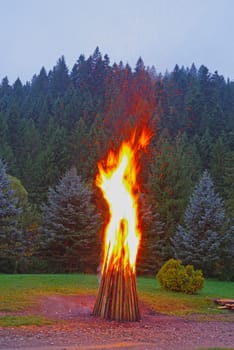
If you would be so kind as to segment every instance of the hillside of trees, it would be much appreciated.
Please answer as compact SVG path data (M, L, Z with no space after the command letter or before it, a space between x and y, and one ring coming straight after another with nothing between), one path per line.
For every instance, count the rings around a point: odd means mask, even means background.
M106 217L106 205L94 183L98 161L106 156L110 148L115 150L136 126L138 131L145 126L152 131L153 136L146 152L142 153L139 180L141 184L140 211L143 234L138 262L139 273L155 273L167 259L173 256L173 238L177 237L176 233L186 222L185 213L197 185L204 171L208 172L216 194L220 197L225 218L218 234L225 238L226 231L233 238L234 198L234 81L226 80L216 72L212 73L204 66L197 68L192 64L190 68L175 66L174 71L159 75L154 68L147 68L142 59L138 60L134 69L122 63L111 65L108 55L101 56L98 46L88 58L81 54L70 71L63 56L48 73L44 68L28 82L24 84L18 79L11 86L6 76L0 83L0 181L4 182L0 190L0 225L0 272L81 271L95 271L99 263L101 238ZM64 222L51 229L47 221L66 216L56 207L64 201L57 194L65 193L68 201L82 203L86 195L89 208L85 206L83 217L92 214L93 222L87 220L87 237L85 233L85 226L80 227L76 219L71 233ZM215 269L210 269L208 274L212 275L212 270L223 275L230 270L224 262L225 252L219 253L221 242L216 249ZM12 196L17 199L13 210L17 215L17 225L10 223L1 201L14 202ZM82 192L79 198L74 197L73 185ZM17 226L17 238L9 231L12 226ZM55 240L53 230L58 230L61 241ZM12 193L4 200L6 188ZM65 232L69 239L64 239ZM74 216L74 210L69 206Z

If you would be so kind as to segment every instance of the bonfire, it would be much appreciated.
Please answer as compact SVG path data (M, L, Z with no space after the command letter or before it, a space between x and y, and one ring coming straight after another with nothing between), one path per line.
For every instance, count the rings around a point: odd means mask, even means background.
M150 138L149 134L143 131L137 140L136 131L129 140L123 142L118 152L110 151L106 159L102 160L98 163L98 174L96 178L96 185L101 189L104 199L107 201L109 209L109 220L105 227L104 240L104 256L102 264L100 285L94 309L93 314L110 320L125 321L140 321L140 314L136 284L136 262L137 254L141 238L138 204L140 187L137 179L137 175L139 171L139 150L145 147L148 143Z

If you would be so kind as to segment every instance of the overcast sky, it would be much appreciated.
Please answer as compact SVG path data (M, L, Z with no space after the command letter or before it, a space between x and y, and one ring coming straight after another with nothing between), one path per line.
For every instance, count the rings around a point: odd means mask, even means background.
M34 74L38 74L43 65L48 72L63 54L70 70L82 52L87 58L98 45L101 53L108 54L112 63L122 61L130 64L134 69L137 59L141 56L146 66L155 66L157 72L171 71L176 63L188 67L194 62L197 67L204 63L212 74L216 70L226 78L234 79L234 0L99 0L0 0L0 82L6 75L12 84L18 76L24 82L31 79Z

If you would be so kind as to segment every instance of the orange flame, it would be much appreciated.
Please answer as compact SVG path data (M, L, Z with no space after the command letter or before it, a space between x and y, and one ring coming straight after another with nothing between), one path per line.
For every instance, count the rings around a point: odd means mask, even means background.
M99 173L96 178L96 185L101 189L103 196L107 202L109 207L109 220L105 228L104 245L104 256L102 270L111 263L114 268L118 269L118 262L124 263L124 267L128 265L135 271L135 266L138 248L141 236L138 217L138 198L139 186L137 183L137 174L139 170L137 164L139 150L147 145L151 137L149 133L144 130L141 134L138 141L136 141L136 129L132 135L131 139L123 142L117 155L112 151L110 151L105 161L101 160L98 164Z

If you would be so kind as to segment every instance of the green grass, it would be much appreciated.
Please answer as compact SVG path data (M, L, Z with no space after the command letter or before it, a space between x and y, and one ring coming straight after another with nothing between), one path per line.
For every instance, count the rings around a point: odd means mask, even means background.
M43 317L14 315L14 314L37 306L38 298L43 296L52 295L96 295L98 286L97 277L93 275L81 274L59 274L55 275L0 275L0 312L8 312L0 318L0 326L12 325L35 324L45 324L49 321ZM194 314L213 315L214 313L222 315L226 312L218 310L212 299L221 297L228 298L233 298L234 282L227 282L212 280L207 280L202 291L195 295L188 295L170 292L161 289L155 278L148 278L138 277L137 286L140 299L148 304L157 312L173 315L187 316ZM12 313L9 317L9 312Z
M31 325L37 326L53 324L55 322L52 320L50 320L44 317L36 316L32 315L26 316L19 316L21 315L13 316L8 316L10 315L6 316L0 317L0 326L5 327L12 326L10 327L25 326L33 326Z
M138 289L140 297L156 311L168 314L182 316L200 313L201 314L224 314L226 311L220 311L213 302L213 299L220 298L234 298L234 282L229 282L213 280L206 280L204 287L201 291L194 295L188 295L181 293L171 292L160 289L159 282L152 278L142 278L138 278Z
M0 275L0 311L20 311L32 306L35 305L36 297L57 294L65 295L80 294L94 294L97 289L97 279L95 276L82 274L67 275L63 274L54 275Z
M7 275L0 275L0 311L10 313L8 312L16 313L38 306L38 297L41 297L49 295L69 295L96 294L98 284L96 276L82 274L68 275ZM11 315L5 315L0 318L0 326L6 326L35 325L44 325L49 323L53 323L53 320L49 320L43 317L32 315L33 316Z

